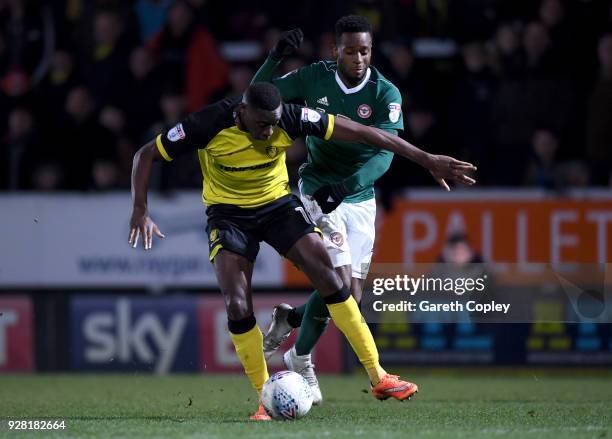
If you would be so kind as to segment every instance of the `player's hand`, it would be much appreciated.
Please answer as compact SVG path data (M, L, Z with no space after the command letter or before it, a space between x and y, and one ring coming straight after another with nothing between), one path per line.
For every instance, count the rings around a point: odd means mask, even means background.
M470 163L457 160L451 157L443 155L431 155L428 169L434 178L446 191L450 191L450 188L447 183L446 179L467 185L473 185L476 181L468 175L477 170L476 166Z
M325 185L318 189L313 195L313 197L316 201L324 214L328 214L337 208L342 202L344 198L348 195L348 191L343 183L333 183L335 184Z
M271 51L269 56L274 60L278 61L292 54L300 47L303 40L303 33L301 29L297 28L292 30L286 31L281 33L278 41Z
M152 248L152 242L153 234L160 238L165 238L165 236L151 219L146 211L135 209L132 214L130 222L130 230L128 242L133 248L137 247L139 237L142 236L144 249L147 250Z

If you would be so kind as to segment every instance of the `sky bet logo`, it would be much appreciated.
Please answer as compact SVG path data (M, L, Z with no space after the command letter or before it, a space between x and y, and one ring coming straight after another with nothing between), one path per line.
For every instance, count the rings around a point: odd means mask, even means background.
M72 301L72 324L73 335L72 363L74 369L93 370L139 370L166 373L172 371L197 370L197 343L196 300L192 298L128 298L94 297L92 298L78 298Z

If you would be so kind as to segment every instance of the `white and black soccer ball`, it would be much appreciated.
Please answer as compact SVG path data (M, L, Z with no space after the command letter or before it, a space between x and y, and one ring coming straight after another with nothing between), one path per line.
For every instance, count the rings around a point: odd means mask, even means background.
M273 375L267 380L262 389L261 398L262 403L268 415L277 420L296 420L306 415L311 408L313 399L312 392L308 383L301 375L291 371L282 371Z

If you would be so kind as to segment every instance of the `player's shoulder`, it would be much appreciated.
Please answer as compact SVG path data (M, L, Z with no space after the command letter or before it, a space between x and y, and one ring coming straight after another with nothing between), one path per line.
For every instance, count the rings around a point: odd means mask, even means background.
M331 75L335 75L337 67L336 61L322 60L320 61L314 62L306 66L301 69L302 71L307 72L314 76L321 77L331 74Z
M397 86L384 76L376 67L370 66L371 73L369 81L377 88L377 95L380 96L390 95L393 96L401 96L400 92Z
M293 126L301 120L303 112L307 107L300 105L288 103L282 103L282 110L281 119L278 123L284 128L288 128Z
M233 114L235 107L241 102L242 96L229 97L208 105L196 112L191 114L189 117L193 123L197 124L201 129L206 128L211 128L220 130L232 124L234 119Z

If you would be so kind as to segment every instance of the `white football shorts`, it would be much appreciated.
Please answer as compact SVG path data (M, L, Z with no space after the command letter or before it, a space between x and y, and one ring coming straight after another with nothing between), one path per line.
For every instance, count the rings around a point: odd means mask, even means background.
M311 218L321 230L323 234L325 246L331 258L334 267L352 265L352 277L362 279L367 277L372 257L375 235L376 202L374 198L356 203L341 203L331 214L323 214L320 207L313 197L303 194L300 189L300 198L307 212Z

